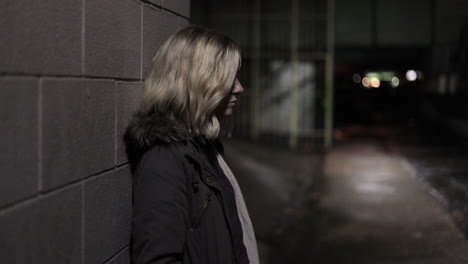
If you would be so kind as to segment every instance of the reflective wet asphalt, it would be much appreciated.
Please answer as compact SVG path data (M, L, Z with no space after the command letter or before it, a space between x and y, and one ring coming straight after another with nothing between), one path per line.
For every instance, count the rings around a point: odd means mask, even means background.
M418 171L406 158L388 152L377 142L353 142L337 146L324 157L308 154L300 154L236 142L227 142L226 147L227 159L241 185L255 228L259 245L260 256L262 264L291 263L308 263L331 264L345 263L374 264L378 263L387 264L399 263L418 264L447 264L468 263L468 243L463 234L455 225L447 210L416 177Z

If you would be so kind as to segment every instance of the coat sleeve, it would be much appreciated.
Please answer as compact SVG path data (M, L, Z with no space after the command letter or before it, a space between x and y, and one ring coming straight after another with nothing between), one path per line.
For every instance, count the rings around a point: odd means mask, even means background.
M188 223L188 206L186 178L184 174L184 170L172 154L164 151L150 151L149 156L142 159L142 163L135 172L134 185L132 219L132 260L134 264L148 264L181 263L182 261L186 231Z

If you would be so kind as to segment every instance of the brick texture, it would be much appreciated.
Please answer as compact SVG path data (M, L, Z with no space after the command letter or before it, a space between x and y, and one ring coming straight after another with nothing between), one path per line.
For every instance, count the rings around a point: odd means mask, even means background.
M33 1L23 0L5 0L0 9L0 33L2 37L0 44L0 72L11 72L76 75L81 73L81 54L82 50L81 41L81 6L82 0L64 0L60 1L54 0Z
M37 192L38 168L38 117L37 113L38 97L38 80L35 78L5 77L0 79L0 105L4 110L0 112L0 129L2 132L2 137L0 137L0 148L2 151L0 155L0 206L17 200L33 194Z
M90 181L85 184L85 263L101 263L112 256L116 252L122 249L127 245L130 238L131 218L131 177L129 169L125 168L117 172L111 173Z
M117 124L117 151L116 149L117 157L116 163L121 164L127 162L125 147L123 140L124 133L130 119L135 111L137 110L142 94L143 83L133 83L117 82L117 94L116 98L117 112L117 116L116 120Z
M86 2L85 25L86 23L85 44L85 75L112 77L127 78L140 78L141 34L141 3L130 0L92 0Z
M42 199L37 200L26 206L18 208L7 214L0 216L0 258L2 263L36 263L59 264L67 263L74 264L81 264L81 206L82 202L81 191L81 185L71 189L67 189L54 194Z
M181 15L186 17L190 17L190 1L188 0L164 0L163 3L163 7Z
M115 81L86 81L75 79L48 79L43 81L43 185L45 190L68 183L112 167L114 163L114 115Z
M132 194L132 180L127 161L123 139L124 132L132 115L138 108L142 95L144 79L152 58L162 44L172 33L188 24L189 0L168 1L158 0L44 0L40 1L6 0L0 11L0 110L0 150L0 263L95 264L130 264L130 249Z

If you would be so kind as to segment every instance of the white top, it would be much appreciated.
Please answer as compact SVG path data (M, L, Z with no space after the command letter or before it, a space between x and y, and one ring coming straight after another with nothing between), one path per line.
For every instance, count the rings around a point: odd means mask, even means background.
M222 156L218 152L217 159L219 164L232 186L235 194L235 198L239 216L240 221L242 226L243 234L243 241L246 248L250 264L259 264L259 261L257 245L255 235L251 221L243 196L238 183L234 175L224 160Z

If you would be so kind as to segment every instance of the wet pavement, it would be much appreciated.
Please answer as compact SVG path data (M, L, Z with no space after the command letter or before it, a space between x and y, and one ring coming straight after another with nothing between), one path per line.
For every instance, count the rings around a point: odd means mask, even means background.
M432 196L438 200L451 215L457 226L462 230L466 237L468 237L468 148L462 145L454 146L449 146L441 146L421 148L409 147L398 149L398 153L405 158L408 163L414 168L417 178L425 187L430 192Z
M389 151L387 146L371 141L352 141L336 147L326 155L324 161L317 155L295 153L234 142L226 143L226 150L228 161L239 180L245 196L258 238L262 263L318 263L322 264L349 263L371 264L409 263L413 264L426 263L438 263L445 264L468 263L468 243L463 234L455 225L449 210L420 179L422 168L404 155Z

